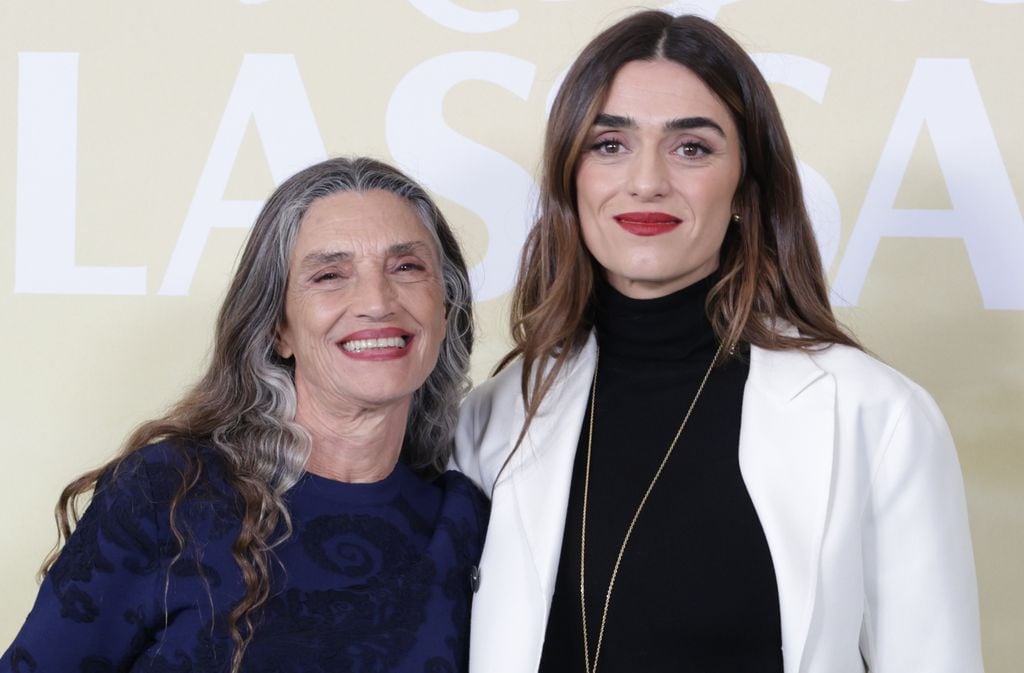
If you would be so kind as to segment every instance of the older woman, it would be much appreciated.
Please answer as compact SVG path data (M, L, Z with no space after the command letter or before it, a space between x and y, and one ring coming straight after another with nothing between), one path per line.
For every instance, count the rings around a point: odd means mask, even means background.
M981 670L976 588L962 482L951 437L935 404L919 386L867 355L834 319L790 144L768 86L744 51L717 27L699 18L646 11L625 19L596 38L574 62L555 101L547 128L540 214L523 254L513 305L513 346L501 372L472 394L462 413L456 453L457 464L493 495L491 520L474 607L470 670L476 673L610 671L974 673Z
M145 424L130 437L120 457L68 485L57 507L65 548L49 562L37 602L0 668L18 671L461 671L466 667L471 572L479 556L487 505L472 483L456 473L439 474L449 458L457 404L465 389L472 332L470 289L462 255L443 216L421 188L392 167L367 159L333 159L304 170L283 183L269 199L254 227L218 319L212 362L197 386L164 417ZM72 534L68 532L76 498L94 488L93 500Z

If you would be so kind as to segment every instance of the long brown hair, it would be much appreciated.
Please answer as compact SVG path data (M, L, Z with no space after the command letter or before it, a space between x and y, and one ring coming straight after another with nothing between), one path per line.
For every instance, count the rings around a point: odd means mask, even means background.
M437 243L441 259L446 311L446 334L435 368L413 398L402 448L402 460L428 477L445 469L451 452L458 404L469 387L468 368L473 339L472 300L467 269L460 248L444 217L422 187L393 167L368 158L335 158L309 167L283 182L270 197L253 227L217 319L211 363L197 384L163 417L144 423L130 435L118 457L76 479L63 490L55 511L60 540L39 571L46 575L79 518L78 500L94 489L103 474L116 475L127 459L144 446L165 438L182 448L183 478L170 503L170 527L178 547L167 571L181 558L188 540L176 517L177 509L204 480L207 467L191 448L198 444L211 448L220 459L223 476L237 497L240 531L231 551L241 572L246 594L228 613L227 626L233 645L230 671L237 673L254 630L257 612L270 596L271 551L291 534L291 519L283 496L303 474L311 447L310 435L294 422L296 401L293 379L294 361L280 358L274 348L278 327L283 321L290 255L304 214L315 200L338 192L384 190L406 199Z
M568 72L554 102L546 130L538 217L525 242L512 301L511 326L514 346L499 364L497 370L522 357L522 393L526 407L524 433L565 363L581 350L592 328L595 279L602 270L583 244L577 211L576 172L587 137L619 69L628 62L669 59L691 70L722 100L731 113L741 140L743 170L734 200L741 221L730 226L721 250L718 279L707 299L708 316L725 353L741 342L769 349L807 349L837 343L860 348L859 344L838 325L830 307L826 281L810 221L805 209L795 159L772 93L752 60L735 41L713 23L694 16L645 11L633 15L608 28L585 47ZM780 327L787 323L799 331L794 335Z

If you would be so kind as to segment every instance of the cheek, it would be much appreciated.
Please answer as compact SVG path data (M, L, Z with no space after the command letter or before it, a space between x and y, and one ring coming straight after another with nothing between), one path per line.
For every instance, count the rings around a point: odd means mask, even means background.
M588 216L581 209L580 214L580 230L583 246L602 266L607 266L608 261L606 258L605 250L608 246L603 243L603 239L593 218Z
M731 216L735 209L736 199L740 184L741 163L737 157L735 166L733 166L727 177L720 182L720 198L724 208L728 210Z
M594 189L585 192L578 189L577 196L577 208L579 225L584 244L589 248L600 241L602 234L600 212L601 205L605 200L600 197Z
M423 365L428 371L433 370L436 366L447 331L447 319L442 294L432 292L430 297L421 297L421 304L415 317L422 330L419 345Z
M446 319L443 290L439 285L413 284L402 287L403 303L409 313L424 329L442 336Z
M588 213L596 213L603 202L607 200L609 193L613 188L614 177L607 167L598 166L591 162L585 162L577 171L575 184L577 205L581 219Z
M335 306L337 298L328 293L311 297L305 297L292 303L291 307L285 310L289 326L289 332L293 335L293 339L298 338L310 341L316 340L326 332L336 320L338 312Z
M738 186L738 179L731 174L725 175L710 175L702 180L689 182L682 188L687 192L689 199L694 206L700 208L705 215L719 215L723 213L732 213L736 190Z

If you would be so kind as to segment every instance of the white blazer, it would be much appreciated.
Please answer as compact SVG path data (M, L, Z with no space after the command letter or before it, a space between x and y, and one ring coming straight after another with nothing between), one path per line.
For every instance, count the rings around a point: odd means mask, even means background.
M961 474L950 433L935 403L924 390L897 372L852 347L835 346L814 352L753 350L743 400L739 452L741 473L767 538L778 582L785 673L981 673L982 667L976 582ZM501 467L518 437L524 418L518 362L478 387L468 398L461 412L454 463L492 496L492 511L473 605L470 656L470 673L529 673L538 669L560 554L572 469L598 351L593 335L579 355L567 364L546 398L525 439L502 472Z

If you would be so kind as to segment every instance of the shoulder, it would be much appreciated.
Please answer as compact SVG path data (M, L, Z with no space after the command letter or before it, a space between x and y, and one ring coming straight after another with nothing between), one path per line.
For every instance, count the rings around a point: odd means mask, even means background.
M208 496L211 489L219 490L224 478L223 463L214 450L199 444L165 440L138 449L128 454L104 473L98 481L96 494L110 493L111 497L142 497L152 506L168 506L185 481L192 481L195 476L200 475L190 492L200 497Z
M810 350L788 350L772 351L756 348L752 349L751 360L751 375L757 383L771 379L790 379L789 383L794 386L794 392L799 392L801 383L807 384L824 375L834 382L839 404L888 406L905 404L911 397L928 395L921 386L894 368L863 351L849 346L834 344L829 346Z
M517 428L524 417L521 387L522 363L518 360L476 387L468 396L461 407L457 424L451 466L467 476L477 485L489 492L515 438Z
M169 476L176 461L171 446L164 444L156 444L133 451L112 463L98 478L90 503L46 578L66 612L76 596L88 594L87 586L102 586L106 579L128 577L140 578L154 575L162 567L170 535L168 514L171 501L182 479ZM95 606L87 605L73 619L77 621L91 621L99 615L101 605L97 602Z
M953 453L953 441L945 420L937 404L925 389L907 376L865 352L848 346L833 345L826 348L806 351L776 351L752 350L751 377L767 388L769 378L787 380L788 390L777 386L792 397L799 395L828 395L835 410L837 440L841 446L866 448L879 460L892 447L902 447L908 454L919 455L930 450Z
M859 349L840 345L834 345L820 351L811 351L810 356L814 363L834 379L836 386L837 402L842 406L853 406L859 409L879 409L894 414L921 412L941 418L934 400L923 387L896 369Z
M106 537L120 546L140 544L143 539L158 540L169 535L168 525L169 511L177 494L190 475L190 465L209 462L209 458L202 457L198 447L175 444L165 441L139 448L112 462L98 478L89 506L79 527Z
M437 478L435 482L444 493L447 500L452 500L456 505L486 517L490 508L489 500L478 486L464 474L455 470L448 470Z
M465 473L490 494L515 447L525 422L525 408L522 392L523 363L517 360L475 389L468 397L461 410L457 427L452 466ZM560 424L568 412L572 417L582 413L597 357L596 338L591 334L579 352L569 356L553 382L531 423L531 434L539 423ZM545 369L553 365L553 358L537 364Z
M128 454L115 462L103 472L97 481L90 509L101 507L105 509L127 507L132 510L143 508L153 511L158 505L170 502L172 472L181 473L170 468L173 463L173 448L166 442L143 447Z
M478 558L486 531L490 512L490 503L482 491L465 475L457 471L449 470L438 477L434 482L444 493L441 518L455 525L449 529L457 531L459 537L465 538L475 550L474 554Z
M493 415L508 418L512 409L523 409L522 391L523 361L519 358L475 388L464 402L461 415L487 420ZM555 379L537 414L557 412L561 406L562 396L568 386L581 378L588 380L592 377L598 350L595 336L592 332L577 353L570 354ZM531 372L531 380L536 376L543 376L555 363L554 356L537 361L536 371Z
M517 359L507 367L478 386L467 397L460 412L459 425L456 440L456 453L467 448L466 443L476 450L494 438L506 442L510 433L518 434L525 417L522 382L523 376L523 363L521 359ZM561 413L567 401L573 398L574 384L582 380L589 381L592 377L597 355L596 338L591 334L580 350L567 358L537 412L537 417ZM537 362L537 371L531 372L531 380L544 374L555 362L554 357Z
M517 360L473 389L467 397L462 406L460 413L460 421L468 416L480 419L488 419L495 408L507 411L515 405L522 405L521 392L522 368L522 360Z
M480 489L463 473L453 470L448 470L436 476L428 477L415 471L401 460L396 466L393 474L378 484L369 487L382 486L387 489L389 483L394 484L409 507L423 514L434 513L441 517L460 516L467 515L475 519L481 512L485 518L489 511L489 501ZM343 488L349 489L354 485L338 484ZM379 490L381 494L391 493L391 490Z
M814 357L817 363L832 375L836 383L836 400L841 420L864 434L876 434L880 440L879 460L895 461L906 460L908 469L921 468L926 455L947 457L948 467L957 472L954 441L943 414L932 396L920 385L896 369L861 351L848 347L834 346Z
M104 473L99 480L89 510L102 521L102 525L112 536L116 530L127 531L126 540L142 535L135 530L141 526L156 546L177 545L172 525L185 535L187 544L203 545L223 538L236 529L239 516L238 500L226 477L226 465L214 449L200 444L178 441L161 441L133 451Z

